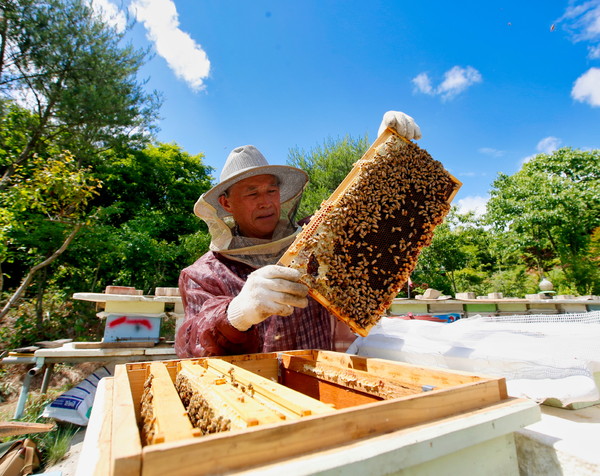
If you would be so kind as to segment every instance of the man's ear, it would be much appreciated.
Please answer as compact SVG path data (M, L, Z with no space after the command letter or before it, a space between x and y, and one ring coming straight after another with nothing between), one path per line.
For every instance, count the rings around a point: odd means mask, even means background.
M230 213L231 213L231 206L228 197L225 195L220 195L218 198L219 203L220 203L224 210Z

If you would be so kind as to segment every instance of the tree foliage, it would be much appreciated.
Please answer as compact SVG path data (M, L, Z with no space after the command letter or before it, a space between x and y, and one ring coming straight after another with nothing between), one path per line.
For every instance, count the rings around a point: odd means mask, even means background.
M145 141L152 128L160 102L156 94L147 94L136 76L145 59L146 53L134 50L130 45L122 46L123 35L101 21L83 0L52 0L38 1L6 0L2 5L2 16L0 20L0 92L5 99L3 108L11 107L6 100L15 102L31 112L28 123L21 131L26 134L19 138L20 147L10 147L12 154L4 156L0 189L7 187L16 166L25 164L36 153L43 153L49 141L60 150L69 149L81 163L89 163L99 150L121 144L133 146L135 142ZM10 144L3 143L0 147L4 149ZM20 117L13 115L12 119L16 121Z
M323 145L315 147L309 151L305 151L298 148L291 149L289 153L288 164L302 169L309 175L309 182L305 190L299 210L298 216L302 218L309 216L319 209L321 202L329 197L350 171L354 163L363 156L370 144L367 137L354 139L349 136L335 140L330 138L324 141Z
M31 236L36 236L40 229L46 231L44 239L40 237L39 242L33 241L27 248L27 259L30 267L23 280L0 312L0 320L19 299L27 288L37 272L54 262L67 248L83 224L88 203L97 191L99 182L89 176L89 169L75 167L73 156L67 153L56 157L41 158L35 155L27 165L17 167L13 176L12 184L5 193L0 194L0 200L4 211L11 219L2 229L1 241L10 243L16 237L22 236L18 248L22 248ZM62 243L48 247L49 237L55 233L62 234L66 235L59 238ZM5 244L1 261L5 261L10 247Z
M208 248L207 232L192 212L194 202L210 185L210 169L203 165L201 155L191 156L174 144L150 144L161 99L157 93L148 91L137 75L148 54L124 43L124 36L95 15L86 0L7 0L0 3L0 260L4 291L3 302L13 309L3 322L4 329L18 329L10 336L0 336L18 345L24 339L62 337L53 333L65 328L92 331L91 319L96 320L94 310L69 300L74 291L102 290L108 284L132 285L149 292L154 286L176 286L179 271ZM72 305L56 307L51 304L65 300ZM73 328L69 317L78 322Z
M104 153L105 159L97 172L103 183L103 192L93 201L98 211L98 219L94 226L88 227L74 243L68 258L69 267L80 276L78 287L84 286L89 290L102 290L107 284L134 286L147 292L158 286L163 287L176 286L179 272L208 249L208 241L199 238L200 247L196 249L184 246L194 235L208 236L207 228L193 213L194 202L211 186L210 173L211 169L203 164L202 155L191 156L175 144L149 145L146 149L116 153L112 151Z
M511 176L501 174L493 184L487 215L488 222L494 226L495 230L509 236L523 254L533 255L541 272L558 262L568 281L582 294L590 293L599 281L598 264L591 259L593 231L600 225L600 150L586 151L563 148L551 154L540 154L524 164L521 170Z

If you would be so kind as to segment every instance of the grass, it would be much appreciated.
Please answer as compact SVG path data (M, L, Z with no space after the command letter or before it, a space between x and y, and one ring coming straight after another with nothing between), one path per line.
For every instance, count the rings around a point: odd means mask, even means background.
M74 436L81 428L71 424L65 424L48 433L44 434L43 438L38 445L43 456L43 465L47 467L51 466L61 461L70 448Z
M11 440L29 438L35 442L41 454L42 468L46 468L59 462L65 455L69 449L73 438L77 432L81 430L81 427L69 423L55 422L55 428L49 432L41 433L34 433L6 438L7 441ZM48 419L40 416L46 406L58 397L65 389L52 390L45 394L30 393L23 415L18 421L41 423L52 423L53 419ZM14 411L14 406L5 407L4 412L0 412L0 420L6 421L13 420L12 415ZM11 412L10 416L6 413Z

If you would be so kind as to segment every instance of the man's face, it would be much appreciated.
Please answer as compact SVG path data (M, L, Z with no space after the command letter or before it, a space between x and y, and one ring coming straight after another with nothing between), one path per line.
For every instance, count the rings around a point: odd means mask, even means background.
M280 217L280 192L277 178L272 175L258 175L241 180L229 188L229 194L218 197L220 204L227 212L231 213L239 228L240 233L244 236L258 238L271 239Z

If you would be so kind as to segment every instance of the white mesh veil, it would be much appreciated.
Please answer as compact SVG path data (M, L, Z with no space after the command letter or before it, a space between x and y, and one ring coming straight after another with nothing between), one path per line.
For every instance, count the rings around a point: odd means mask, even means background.
M271 240L244 237L236 234L233 218L229 216L220 218L216 209L204 199L204 195L196 202L195 213L207 223L211 237L210 250L217 252L233 260L243 262L256 268L271 264L275 264L284 253L294 240L301 227L294 224L295 217L303 190L303 186L297 194L281 204L280 220L274 232Z

